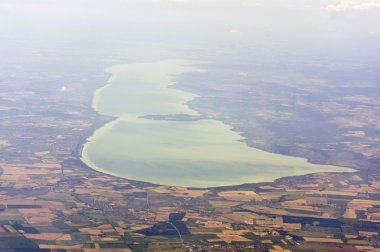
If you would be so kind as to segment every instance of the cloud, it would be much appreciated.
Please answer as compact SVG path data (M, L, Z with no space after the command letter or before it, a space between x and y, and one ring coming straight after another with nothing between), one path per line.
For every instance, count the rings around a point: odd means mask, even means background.
M179 4L188 3L194 2L190 0L157 0L152 2L165 3L175 3Z
M325 9L328 11L347 11L358 10L360 11L372 9L376 9L380 8L380 2L376 1L370 1L350 0L344 0L336 4L332 4L328 5Z

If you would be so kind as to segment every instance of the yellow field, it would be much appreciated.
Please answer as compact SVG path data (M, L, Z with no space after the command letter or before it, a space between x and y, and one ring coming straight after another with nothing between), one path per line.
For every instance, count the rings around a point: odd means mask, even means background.
M219 234L221 233L216 234L218 237L219 238L225 242L229 243L236 242L249 242L253 241L249 239L242 236L241 237L242 232L238 231L228 230L224 230L223 233Z

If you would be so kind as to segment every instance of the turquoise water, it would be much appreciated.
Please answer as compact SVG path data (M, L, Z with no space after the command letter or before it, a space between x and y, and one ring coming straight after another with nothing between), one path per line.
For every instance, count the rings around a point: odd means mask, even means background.
M82 159L86 164L95 169L113 175L130 179L169 185L195 187L204 187L233 185L245 183L272 181L277 178L317 172L348 172L353 170L348 168L325 165L317 165L309 163L304 159L271 153L246 146L238 132L232 131L230 126L219 121L207 119L192 121L178 121L156 120L140 118L145 115L159 115L178 114L197 115L197 112L189 108L186 103L198 96L191 93L171 88L174 77L184 72L200 70L189 65L200 63L180 60L168 60L160 62L120 65L106 69L112 76L106 86L96 91L93 106L98 113L113 116L117 118L95 132L84 146L82 154Z

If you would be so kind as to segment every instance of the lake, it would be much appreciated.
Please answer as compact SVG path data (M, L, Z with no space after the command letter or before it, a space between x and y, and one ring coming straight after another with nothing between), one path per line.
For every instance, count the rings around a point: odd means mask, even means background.
M194 71L201 71L201 62L181 60L166 60L158 62L118 65L106 69L112 76L106 85L95 92L93 106L98 113L115 117L115 120L98 129L88 140L83 147L82 161L94 169L109 174L129 179L167 185L193 187L204 187L223 186L257 182L268 182L284 176L292 176L320 172L351 172L355 170L349 168L327 165L310 164L306 159L267 152L247 146L239 133L232 130L231 126L216 120L208 119L181 121L157 119L153 117L141 117L149 115L185 115L194 116L198 115L197 111L191 109L186 104L198 95L172 88L174 78L182 73Z

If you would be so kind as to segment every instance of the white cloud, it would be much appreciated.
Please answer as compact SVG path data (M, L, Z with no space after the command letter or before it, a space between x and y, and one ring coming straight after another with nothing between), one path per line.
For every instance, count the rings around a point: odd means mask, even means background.
M157 0L153 2L166 3L189 3L193 1L190 0Z
M326 10L329 11L343 11L360 10L364 10L375 9L380 8L380 2L376 1L369 1L351 0L344 0L336 4L331 4L326 7Z

